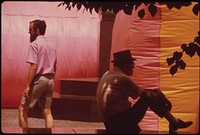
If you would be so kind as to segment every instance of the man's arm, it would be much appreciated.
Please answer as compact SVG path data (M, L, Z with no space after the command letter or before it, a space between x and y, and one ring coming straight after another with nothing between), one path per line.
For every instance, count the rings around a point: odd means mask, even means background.
M30 89L30 86L36 73L37 69L37 64L31 64L29 69L28 76L27 80L26 87L23 94L24 94L24 96L29 98L28 93Z

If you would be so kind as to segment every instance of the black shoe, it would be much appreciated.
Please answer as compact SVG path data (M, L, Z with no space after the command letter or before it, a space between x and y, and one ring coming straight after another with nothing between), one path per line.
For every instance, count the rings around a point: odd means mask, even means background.
M186 128L192 125L193 123L194 122L190 121L185 122L179 119L178 118L178 122L175 124L171 124L170 122L169 127L169 133L172 134L177 134L177 130L180 128Z

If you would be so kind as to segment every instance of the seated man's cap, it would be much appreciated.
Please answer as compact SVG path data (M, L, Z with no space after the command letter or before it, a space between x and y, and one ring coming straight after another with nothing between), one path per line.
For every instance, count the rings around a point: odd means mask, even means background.
M113 54L114 60L110 61L114 63L117 62L121 62L135 60L137 59L133 58L130 50L124 50L122 51L116 52Z

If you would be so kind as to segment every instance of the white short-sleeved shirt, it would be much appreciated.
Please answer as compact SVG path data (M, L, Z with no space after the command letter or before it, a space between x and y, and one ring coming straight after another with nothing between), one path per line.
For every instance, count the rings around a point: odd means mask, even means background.
M107 119L116 114L118 114L126 110L131 107L131 103L128 101L128 97L132 97L134 99L138 98L140 95L142 90L125 74L119 69L115 67L114 68L106 72L102 77L98 85L97 90L97 100L98 106L102 115L104 120Z
M27 57L26 62L31 63L37 64L37 69L36 74L42 74L55 73L55 67L57 56L55 48L54 49L53 44L49 41L47 39L44 35L39 35L36 39L36 40L32 42L29 48L28 54Z

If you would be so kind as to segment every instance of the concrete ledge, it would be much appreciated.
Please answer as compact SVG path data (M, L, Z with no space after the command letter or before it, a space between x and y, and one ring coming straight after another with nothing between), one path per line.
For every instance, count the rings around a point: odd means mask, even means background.
M25 133L30 134L105 134L105 129L99 129L87 128L89 129L85 128L51 128L53 129L49 128L28 128L26 132L23 132L23 129L21 128L7 128L3 127L2 129L2 133L7 134L20 134Z
M106 130L102 128L103 129L89 128L51 128L53 129L45 128L28 128L26 133L29 134L105 134L105 132ZM5 134L20 134L24 133L22 129L23 128L16 128L6 127L2 127L1 130L2 130L1 132ZM168 131L146 131L142 130L139 134L169 134ZM178 131L178 134L195 134L191 132L190 132Z
M26 132L25 131L24 133L22 128L7 128L3 127L2 130L3 133L8 134L104 134L106 133L106 129L87 128L28 128ZM141 131L140 134L158 134L158 132L156 131Z

